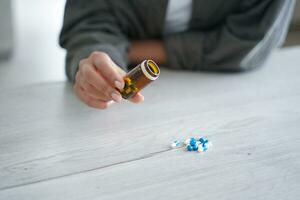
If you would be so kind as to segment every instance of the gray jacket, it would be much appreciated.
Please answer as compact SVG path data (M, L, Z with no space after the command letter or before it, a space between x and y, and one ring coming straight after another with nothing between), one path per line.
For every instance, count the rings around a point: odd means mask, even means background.
M66 72L70 80L74 80L80 59L87 57L93 51L102 51L108 53L117 64L126 70L128 64L127 53L130 40L160 38L164 43L167 55L167 67L175 69L192 70L242 71L254 68L261 65L273 49L281 45L285 38L293 9L296 0L194 0L192 14L188 30L184 32L168 35L163 34L164 23L168 0L67 0L65 11L64 22L60 37L60 45L67 50L66 65Z

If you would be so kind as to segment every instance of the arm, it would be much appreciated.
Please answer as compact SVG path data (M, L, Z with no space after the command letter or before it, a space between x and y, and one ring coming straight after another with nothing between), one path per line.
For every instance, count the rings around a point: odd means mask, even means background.
M121 29L117 20L112 11L112 8L108 0L92 0L88 2L80 0L68 0L66 5L63 29L60 36L60 42L61 46L67 49L66 70L69 80L74 81L74 91L81 100L88 105L95 108L104 109L116 102L120 102L122 98L119 91L115 88L122 89L124 85L123 77L125 73L120 67L126 68L127 62L127 52L128 42ZM143 101L143 97L139 92L129 100L136 103Z
M128 42L126 37L119 26L116 18L112 12L109 1L105 0L92 0L87 2L80 0L68 0L65 7L65 12L63 26L60 36L60 45L67 50L66 65L66 70L69 80L75 81L75 75L78 69L79 61L84 58L87 58L94 51L104 52L109 55L116 64L124 69L126 68L127 62L127 54Z
M166 53L163 42L160 40L140 40L138 41L132 41L130 44L128 55L129 62L134 65L135 65L141 62L146 59L151 59L161 65L165 65L167 61L166 58Z
M295 0L254 0L252 1L242 1L242 8L241 12L233 14L225 19L223 24L216 28L205 32L199 31L191 31L167 36L164 41L166 49L168 65L171 68L179 69L200 70L235 71L244 71L255 67L260 66L273 49L281 45L285 37Z

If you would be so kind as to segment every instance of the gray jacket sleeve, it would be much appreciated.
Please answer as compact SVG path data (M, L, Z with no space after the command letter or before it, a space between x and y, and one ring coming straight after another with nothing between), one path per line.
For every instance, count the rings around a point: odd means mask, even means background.
M192 31L166 36L164 40L168 59L168 67L176 69L201 70L234 71L242 71L251 69L261 65L273 49L282 45L285 38L295 2L294 0L251 0L247 1L241 1L240 11L227 17L220 26L209 31Z
M66 73L70 81L74 81L75 75L78 68L78 64L81 59L88 57L91 52L96 51L100 51L108 53L113 61L117 63L121 67L125 69L127 65L127 60L126 53L128 46L128 42L126 37L118 26L117 20L111 11L109 0L90 0L88 3L82 0L67 0L65 8L65 13L63 27L60 36L60 45L67 50L66 63Z

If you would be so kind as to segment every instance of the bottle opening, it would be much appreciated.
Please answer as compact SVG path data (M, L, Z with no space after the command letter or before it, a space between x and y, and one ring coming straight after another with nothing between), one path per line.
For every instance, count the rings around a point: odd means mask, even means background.
M155 75L158 75L159 73L159 69L157 65L155 65L157 64L153 62L155 61L149 60L148 61L147 66L151 72Z
M141 67L144 74L148 79L153 80L157 79L160 73L159 67L157 65L153 60L146 60L141 63Z
M141 63L141 67L144 74L148 79L153 80L157 79L159 75L160 71L156 63L152 60L145 60Z

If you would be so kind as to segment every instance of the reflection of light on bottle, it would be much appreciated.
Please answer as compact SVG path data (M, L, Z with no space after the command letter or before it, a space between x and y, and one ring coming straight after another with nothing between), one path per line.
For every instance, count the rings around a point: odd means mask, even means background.
M133 96L142 89L150 83L155 80L159 77L160 72L159 68L155 62L151 60L145 60L133 69L124 77L124 81L125 83L124 87L120 92L123 98L127 99Z

